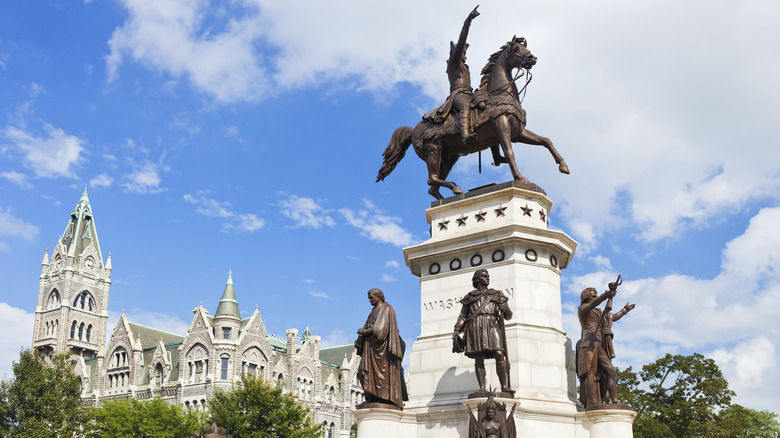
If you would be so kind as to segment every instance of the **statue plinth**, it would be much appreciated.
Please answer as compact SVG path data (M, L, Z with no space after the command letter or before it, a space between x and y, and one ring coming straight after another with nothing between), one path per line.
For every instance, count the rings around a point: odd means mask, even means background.
M479 390L472 359L452 352L452 332L461 308L460 301L471 289L472 276L477 269L489 269L491 288L501 290L509 299L508 303L513 315L505 324L511 387L515 392L514 399L519 405L514 415L520 436L567 436L588 437L591 420L577 401L574 356L571 343L562 327L560 276L571 260L577 244L571 237L548 226L553 204L543 191L528 190L512 182L480 188L466 194L435 201L425 214L431 229L431 238L423 243L404 249L405 260L412 273L420 278L421 292L420 310L421 332L411 348L409 399L403 413L416 416L416 438L466 436L468 429L468 415L462 403L476 401L467 397ZM487 359L487 387L500 388L492 360Z

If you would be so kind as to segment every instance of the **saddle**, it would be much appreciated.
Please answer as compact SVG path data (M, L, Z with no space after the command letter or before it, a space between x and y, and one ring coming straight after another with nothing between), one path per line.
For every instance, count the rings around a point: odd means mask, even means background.
M491 95L485 91L478 89L472 95L469 111L469 123L472 131L500 116L507 115L515 117L524 129L526 124L526 113L517 100L507 93ZM425 130L423 137L424 141L449 135L460 135L457 121L451 108L451 95L443 105L423 116L423 121L429 124L429 129ZM446 107L450 107L446 117L434 116Z

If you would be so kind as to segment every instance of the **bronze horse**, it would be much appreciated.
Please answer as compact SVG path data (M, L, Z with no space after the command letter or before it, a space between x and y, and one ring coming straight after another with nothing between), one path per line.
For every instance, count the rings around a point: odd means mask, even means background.
M448 187L455 195L464 193L459 186L446 178L460 156L484 150L496 144L501 144L505 160L510 167L514 180L528 182L518 171L511 142L518 142L546 147L555 159L561 173L569 174L569 170L563 158L556 150L550 140L525 129L526 122L525 111L520 107L519 93L512 76L513 69L529 69L536 63L536 59L527 48L525 38L514 38L493 54L482 71L481 83L472 100L472 124L477 140L463 144L454 118L450 116L444 123L422 121L414 128L406 126L400 127L393 133L389 144L383 154L384 162L378 173L377 182L388 176L404 156L409 146L413 144L416 154L427 163L429 193L437 199L443 199L439 191L441 186Z

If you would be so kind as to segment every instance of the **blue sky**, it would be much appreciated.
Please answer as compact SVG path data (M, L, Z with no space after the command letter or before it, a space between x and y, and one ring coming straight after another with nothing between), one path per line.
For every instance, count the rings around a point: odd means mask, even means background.
M0 341L0 373L7 372L20 347L30 345L41 258L54 246L84 188L88 188L103 253L112 252L111 328L124 308L132 321L183 334L198 303L214 311L231 268L242 313L248 316L257 304L270 332L309 327L329 345L351 342L370 308L364 292L379 286L396 308L403 337L411 343L419 332L419 284L404 265L401 248L428 238L424 210L430 205L423 162L410 153L384 182L374 183L384 147L397 126L412 125L447 96L448 86L444 70L448 47L473 5L465 2L337 2L92 0L0 3L0 263L5 284L0 295L0 327L10 334ZM521 172L545 189L555 204L549 222L580 242L574 260L562 275L565 329L576 338L579 330L575 315L579 291L588 285L601 289L619 273L623 275L622 299L637 303L637 310L616 325L617 364L639 366L668 353L700 352L718 361L743 405L777 411L780 376L780 236L775 229L780 219L780 161L776 123L780 93L777 86L780 7L773 1L709 2L530 1L483 4L471 28L469 57L474 83L487 57L514 34L526 37L538 62L523 105L528 113L528 128L553 140L573 173L565 177L542 148L515 146ZM479 175L475 156L458 162L450 177L466 189L510 179L508 168L485 165Z

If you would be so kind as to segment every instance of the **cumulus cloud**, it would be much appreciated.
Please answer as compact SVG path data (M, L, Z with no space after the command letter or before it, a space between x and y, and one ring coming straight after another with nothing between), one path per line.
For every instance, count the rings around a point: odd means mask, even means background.
M196 205L196 212L208 217L216 217L228 220L223 223L223 230L231 230L243 232L253 232L264 227L266 223L263 219L254 214L248 213L237 213L232 210L232 205L226 201L220 201L204 196L206 192L197 192L196 195L186 194L183 196L184 202Z
M38 135L16 127L8 126L2 131L3 137L8 141L7 146L23 154L23 163L32 170L37 177L54 178L58 177L75 178L74 168L82 161L81 155L84 150L83 141L77 137L66 133L61 129L45 123L43 135Z
M29 189L34 186L28 181L27 175L14 171L8 171L0 173L0 177L1 177L15 184L24 189Z
M270 91L263 68L253 47L261 31L267 25L257 14L249 2L230 16L222 18L215 16L217 8L212 8L208 1L179 2L171 0L149 2L137 0L125 0L121 2L129 14L129 20L114 31L109 42L110 52L106 57L109 82L117 79L120 65L128 58L178 79L186 79L192 86L222 102L234 102L244 100L256 100L265 93ZM219 20L219 26L214 26L213 19Z
M381 281L386 282L394 282L398 279L388 274L382 274L381 277Z
M398 261L394 260L390 260L385 263L385 267L392 268L396 268L400 267L400 263Z
M288 198L279 202L280 210L283 215L293 220L296 227L319 229L324 226L333 227L337 224L328 214L330 210L324 208L318 202L311 198L293 195L289 195Z
M93 187L109 187L113 184L113 180L108 175L104 174L100 174L90 180L89 185Z
M32 224L28 223L14 215L13 211L10 207L4 208L0 206L0 236L15 237L19 237L30 242L39 234L39 228Z
M361 235L367 236L369 239L384 243L388 243L397 246L407 246L416 242L412 234L401 226L402 221L400 217L387 216L369 200L363 200L364 208L356 210L346 208L338 209L347 221L347 223L361 230Z
M162 179L160 175L164 168L162 165L148 161L144 163L136 166L134 170L123 177L125 181L122 185L128 192L142 194L153 194L167 191L168 189L160 186Z
M20 352L22 348L29 348L33 333L34 319L34 314L28 312L23 309L14 307L6 303L0 302L0 326L4 334L0 339L0 378L10 377L12 373L12 365L13 361L18 361Z

